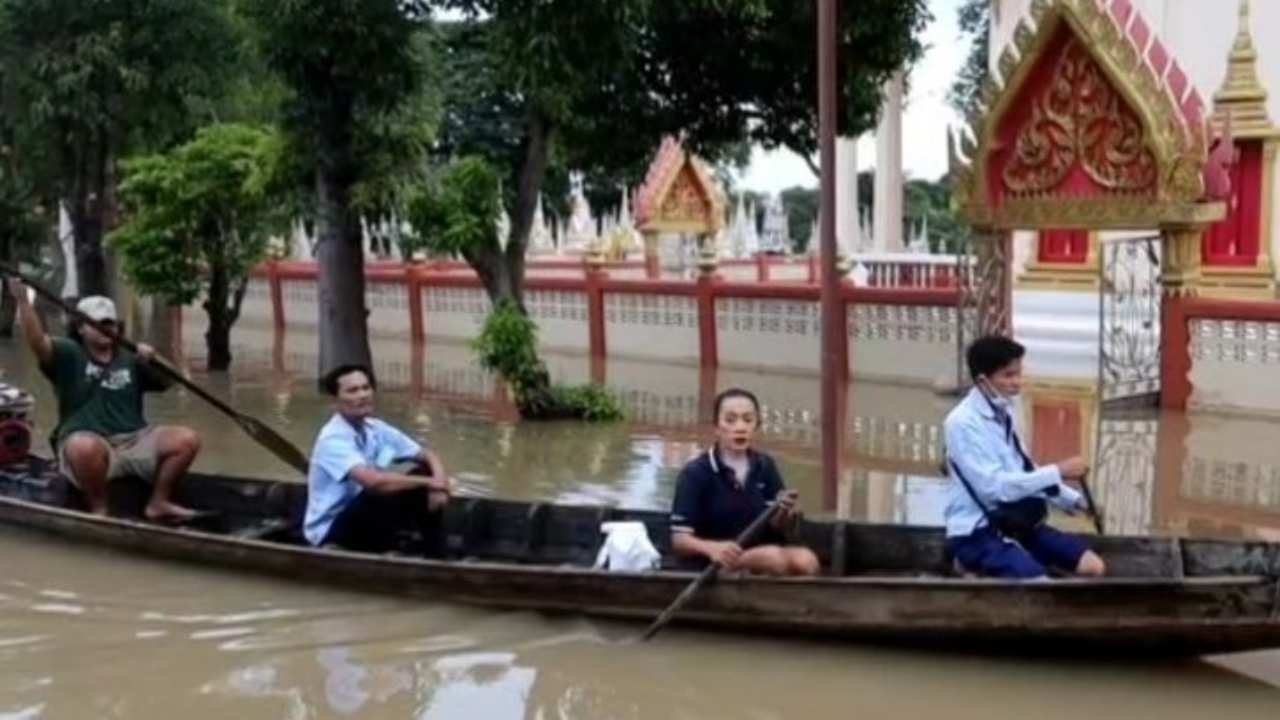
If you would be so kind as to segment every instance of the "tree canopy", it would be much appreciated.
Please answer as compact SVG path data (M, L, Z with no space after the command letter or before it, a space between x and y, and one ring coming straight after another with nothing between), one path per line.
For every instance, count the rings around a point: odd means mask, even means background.
M286 228L280 171L283 143L277 132L240 124L222 124L203 127L191 141L168 152L140 157L127 162L120 192L128 210L128 220L110 236L113 244L120 252L128 278L141 292L160 296L175 304L187 304L202 296L210 324L207 335L210 369L225 369L230 361L229 330L238 318L250 270L267 255L269 234Z
M109 286L101 244L102 234L114 221L114 162L132 149L165 144L191 131L194 108L222 91L236 43L225 0L121 0L90 2L79 0L0 0L0 57L5 73L5 111L13 115L31 162L48 162L58 195L67 201L75 236L78 273L82 293L104 292Z
M403 112L419 100L429 65L417 36L427 27L427 3L408 0L239 0L268 67L278 74L286 89L282 115L303 176L308 177L317 229L317 252L320 268L318 321L320 340L319 375L345 362L371 365L366 315L361 214L403 200L392 171L412 167L425 147L423 127Z

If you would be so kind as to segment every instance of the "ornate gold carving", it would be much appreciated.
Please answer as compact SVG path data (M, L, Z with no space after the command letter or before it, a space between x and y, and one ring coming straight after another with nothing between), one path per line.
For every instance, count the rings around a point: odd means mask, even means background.
M1017 134L1014 157L1003 170L1002 179L1009 190L1018 194L1054 189L1077 163L1099 185L1110 190L1149 190L1156 179L1155 160L1147 147L1141 124L1111 88L1101 70L1079 43L1072 38L1066 45L1056 67L1048 89L1034 102L1031 119Z
M1034 21L1027 50L1019 46L1020 61L1000 76L1004 83L991 82L984 88L983 105L987 112L979 122L970 122L977 148L962 153L973 165L968 176L956 175L966 186L956 186L955 192L966 200L959 205L973 224L1002 223L1007 219L1022 223L1035 217L1043 218L1048 227L1065 227L1074 220L1070 212L1097 203L1098 198L1079 202L1057 199L1045 207L1022 206L1013 211L988 207L994 200L988 196L988 158L999 141L996 135L1001 119L1017 97L1039 58L1064 24L1108 79L1115 95L1131 110L1129 118L1141 129L1146 152L1154 166L1154 199L1106 202L1096 213L1113 221L1108 227L1133 227L1137 224L1182 223L1216 211L1195 208L1201 199L1203 187L1198 173L1206 157L1207 142L1204 124L1185 119L1180 104L1150 70L1147 62L1133 51L1131 42L1110 14L1110 3L1097 0L1038 0L1033 3L1031 16L1021 22ZM1111 127L1107 134L1116 147L1108 149L1105 141L1094 159L1103 161L1100 175L1105 178L1116 170L1116 156L1135 153L1135 144L1122 142L1126 131ZM1142 169L1137 175L1119 175L1120 182L1129 182L1147 172ZM1135 211L1123 223L1113 222L1129 210ZM1034 202L1035 198L1006 198L1005 205L1012 200Z
M711 212L711 208L690 168L686 165L673 182L665 196L659 210L659 219L663 221L676 222L691 222L708 220Z
M1166 296L1184 297L1197 295L1197 286L1201 276L1201 238L1206 225L1195 224L1191 225L1165 228L1162 235L1161 282Z
M998 62L998 68L1001 78L1007 83L1017 68L1018 64L1018 59L1011 46L1006 46L1000 55Z
M1025 56L1034 49L1034 34L1030 26L1026 23L1020 22L1015 29L1013 37L1013 42L1021 55Z
M1135 228L1159 227L1166 224L1213 223L1225 217L1225 205L1221 203L1185 203L1122 195L1109 197L1075 198L1054 196L1040 197L1013 197L994 208L973 199L958 209L975 225L1003 228L1058 228L1131 230Z
M1050 7L1051 3L1047 0L1033 0L1030 10L1030 16L1033 22L1038 25L1042 23Z

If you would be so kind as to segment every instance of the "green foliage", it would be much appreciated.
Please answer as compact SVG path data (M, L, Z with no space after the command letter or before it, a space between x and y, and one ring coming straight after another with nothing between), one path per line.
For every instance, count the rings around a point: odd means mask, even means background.
M166 145L189 134L200 111L221 95L229 75L236 43L227 0L0 0L0 67L4 67L4 112L12 119L29 171L51 179L55 196L66 201L73 227L81 292L106 292L110 286L102 251L102 230L114 216L114 163L127 153Z
M571 386L556 385L551 387L552 404L564 409L564 413L572 417L593 422L615 421L624 419L623 409L619 400L604 386L594 383Z
M964 0L958 11L958 22L961 35L969 38L970 50L949 91L947 100L961 117L967 117L977 106L982 85L989 75L989 37L991 29L991 0Z
M593 384L577 386L552 386L549 382L549 373L537 354L537 328L535 323L512 303L503 300L495 305L473 345L483 368L499 374L507 381L522 416L529 419L579 419L591 421L609 421L621 419L623 415L621 404L603 387Z
M645 84L654 97L661 100L660 114L666 125L683 129L695 146L717 147L746 138L767 147L785 146L808 159L817 149L817 88L816 3L791 0L693 0L652 3L651 27L645 41ZM864 0L840 3L838 128L841 135L853 136L869 130L876 122L882 85L895 70L911 64L922 51L917 35L930 18L925 0Z
M953 253L966 242L967 226L955 215L950 206L950 185L944 178L936 182L915 179L909 180L904 184L904 237L909 238L918 225L927 217L931 252ZM813 223L818 214L819 198L818 189L796 186L782 191L781 198L788 217L790 235L796 252L805 252L810 245ZM862 171L858 177L859 206L869 213L874 211L874 176L872 171Z
M481 366L487 370L500 374L512 387L519 397L525 389L538 383L538 375L546 372L537 354L537 327L535 322L509 302L498 302L490 312L480 333L473 342L473 347L479 358Z
M44 203L32 178L23 173L10 146L0 144L0 261L33 261L37 259L43 246L47 244L51 236L52 224L56 216Z
M813 221L817 218L820 202L819 192L816 188L799 186L795 186L780 192L780 198L788 219L788 234L796 253L805 253L811 241Z
M125 162L125 179L119 191L128 209L128 219L110 238L121 255L128 278L144 293L159 295L174 303L189 303L207 291L211 281L221 278L230 285L241 286L250 269L266 256L269 233L284 228L279 214L281 137L271 131L239 124L219 124L200 129L193 140L166 153L141 157Z
M714 164L740 162L751 143L788 146L807 158L816 148L816 60L813 4L782 0L684 0L680 2L548 0L438 0L437 5L472 13L472 20L450 25L444 33L447 87L440 150L447 155L481 154L502 171L508 206L515 213L522 171L526 169L531 116L537 116L553 129L553 148L545 179L553 197L560 195L564 167L584 170L593 206L615 203L618 185L638 182L662 135L680 132L697 151ZM840 126L845 133L863 132L875 123L883 80L922 52L915 35L929 17L923 0L872 0L842 4Z
M85 2L81 0L5 0L0 3L0 46L16 107L23 109L23 120L49 133L51 142L74 146L103 141L119 146L151 140L162 142L188 131L192 104L221 93L235 40L226 3L213 0L119 0L111 2Z
M450 163L437 181L423 187L409 205L409 218L423 246L435 252L473 257L483 250L496 248L498 244L496 225L500 212L499 184L497 174L486 160L478 156L468 156Z
M312 147L315 163L353 182L365 176L356 128L358 118L369 118L374 125L387 120L385 113L394 113L419 92L424 75L422 48L413 38L422 26L423 3L400 0L239 0L239 6L257 33L258 46L269 67L278 73L288 91L284 112L289 129L304 146Z

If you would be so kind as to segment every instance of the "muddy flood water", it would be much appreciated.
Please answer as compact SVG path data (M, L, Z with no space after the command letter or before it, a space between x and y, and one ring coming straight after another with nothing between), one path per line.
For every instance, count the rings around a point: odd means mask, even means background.
M1280 709L1280 651L1158 663L1003 659L670 630L649 645L632 644L632 626L394 599L144 560L0 527L0 720L107 718L218 718L298 720L318 718L729 718L838 717L883 718L1274 718ZM605 426L514 423L489 400L475 401L455 388L435 389L418 377L413 386L384 379L379 414L427 439L471 493L665 508L680 464L706 439L706 428L662 418L688 415L679 403L655 406L632 393L635 421ZM1280 503L1267 442L1246 442L1259 454L1237 458L1251 489L1232 496L1233 478L1190 456L1180 477L1151 477L1144 432L1173 422L1196 443L1195 432L1263 438L1280 433L1280 422L1192 416L1112 423L1122 446L1109 461L1133 475L1146 500L1128 501L1118 489L1108 490L1117 509L1126 530L1275 537L1280 531ZM817 485L815 433L800 430L765 436L790 483L800 489L811 512L838 512L885 521L928 522L936 515L937 482L922 460L882 451L872 437L861 450L875 470L854 472L834 496ZM314 341L292 337L274 354L242 335L232 378L193 375L244 412L265 419L306 449L328 411L309 376L280 358ZM194 425L205 439L199 469L285 478L290 472L195 397L175 391L150 399L151 420ZM42 437L54 410L49 390L21 347L1 343L2 379L35 391ZM853 388L851 415L865 432L896 403L915 402L916 391ZM720 377L715 384L748 381L766 397L789 396L800 386L816 400L817 379L755 375L744 380ZM420 374L435 379L448 353L427 351ZM924 413L939 421L949 401L921 392ZM776 419L779 425L806 426L803 409Z

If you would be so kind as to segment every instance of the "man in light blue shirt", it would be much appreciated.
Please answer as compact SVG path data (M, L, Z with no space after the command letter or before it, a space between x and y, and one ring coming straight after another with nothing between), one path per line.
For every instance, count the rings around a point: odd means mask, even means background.
M1023 346L1003 336L986 336L975 341L967 350L967 363L975 385L944 420L949 486L945 516L949 550L964 571L997 577L1028 579L1047 576L1047 568L1092 577L1105 575L1105 564L1080 538L1057 531L1042 521L1049 504L1071 513L1085 509L1081 494L1064 481L1082 481L1089 469L1082 458L1074 457L1052 465L1036 467L1027 456L1013 424L1011 400L1021 391Z
M430 525L431 514L447 501L453 485L438 456L391 425L373 417L375 384L368 367L346 364L329 373L322 382L324 390L335 397L335 413L321 429L311 455L304 534L312 545L336 545L354 551L383 552L398 549L400 534L416 531L429 546L433 540ZM411 475L391 470L392 465L411 461L428 470L428 476Z

